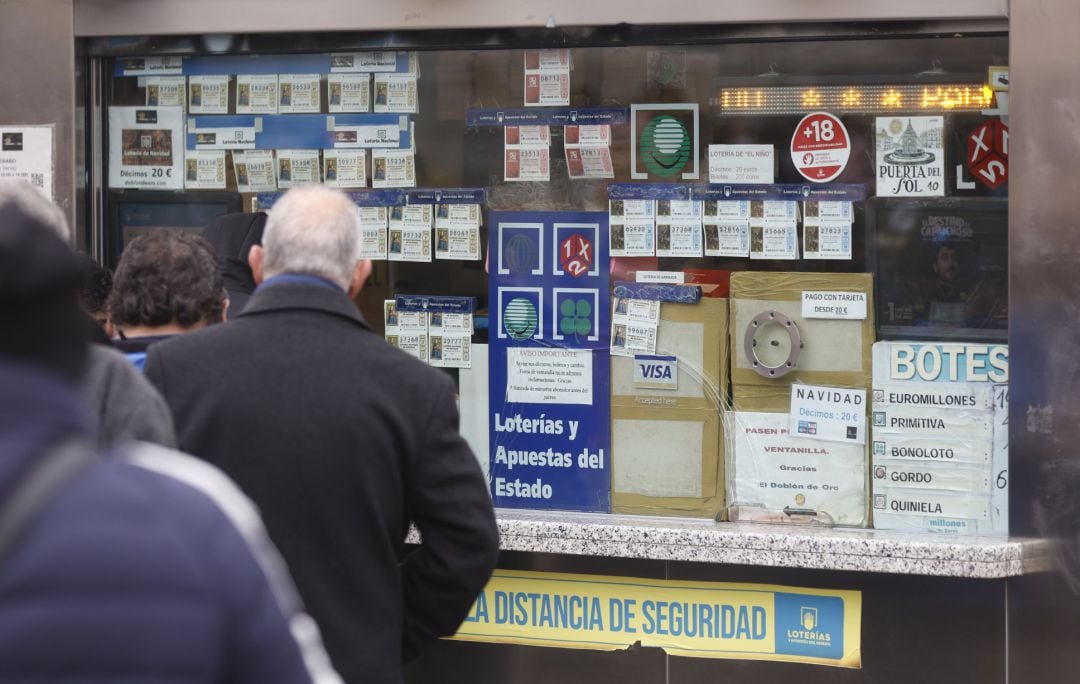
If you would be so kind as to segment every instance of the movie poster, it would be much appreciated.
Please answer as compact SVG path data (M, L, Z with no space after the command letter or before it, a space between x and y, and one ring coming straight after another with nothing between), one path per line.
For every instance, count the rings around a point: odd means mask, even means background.
M1006 339L1008 323L1007 222L1007 203L1002 200L966 200L962 206L937 206L914 200L881 202L872 208L877 238L875 245L877 266L878 314L881 336L886 339L913 337L947 337L998 340Z

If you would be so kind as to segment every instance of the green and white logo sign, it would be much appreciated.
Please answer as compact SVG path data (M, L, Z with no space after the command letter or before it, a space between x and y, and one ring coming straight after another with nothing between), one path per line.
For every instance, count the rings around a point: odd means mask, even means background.
M697 179L699 175L698 165L699 149L698 135L699 121L698 105L694 103L682 104L647 104L631 105L631 126L637 139L631 151L632 159L631 178L638 179L680 177L687 180Z
M532 337L536 331L538 319L536 307L529 299L518 297L511 300L505 307L503 313L503 325L507 334L515 341L521 341Z
M660 115L649 121L641 135L639 146L646 168L653 174L665 177L676 175L681 171L688 161L691 148L690 136L684 125L674 117L666 115Z

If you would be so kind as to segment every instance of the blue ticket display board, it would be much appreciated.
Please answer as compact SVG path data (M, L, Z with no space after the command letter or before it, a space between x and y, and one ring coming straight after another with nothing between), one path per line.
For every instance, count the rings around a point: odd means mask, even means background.
M611 473L610 455L609 348L610 320L608 238L608 218L605 212L491 212L490 221L489 307L492 324L489 334L490 392L490 484L495 506L604 512L610 511Z

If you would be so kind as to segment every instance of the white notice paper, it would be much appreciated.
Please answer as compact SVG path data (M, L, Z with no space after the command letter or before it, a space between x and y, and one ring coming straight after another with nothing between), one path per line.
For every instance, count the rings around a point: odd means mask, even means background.
M190 76L188 83L188 111L192 114L227 114L229 109L228 96L230 77L226 75L219 76Z
M821 221L817 224L804 224L803 241L803 257L807 259L827 259L848 260L852 258L851 246L852 242L852 224L848 221Z
M705 255L742 258L748 257L750 248L749 225L747 221L737 221L711 222L706 222L703 226L705 237Z
M506 401L511 403L592 405L593 401L593 351L587 350L509 347L507 351L507 378Z
M360 226L359 259L376 259L385 260L387 256L387 207L358 207Z
M185 158L185 189L215 189L224 190L226 186L226 152L221 150L197 151L187 150Z
M27 181L41 192L46 198L53 199L53 168L52 164L53 132L52 126L0 126L0 179L19 179Z
M320 183L319 150L277 150L277 175L279 187L283 189L306 184Z
M381 113L418 113L417 78L413 76L389 74L374 74L374 112Z
M750 224L750 259L798 260L797 230L794 223L786 221L770 221L763 224Z
M865 320L867 316L867 294L863 292L821 291L802 291L802 318L811 318L845 320Z
M277 189L276 180L277 176L273 152L269 150L254 150L245 152L233 152L233 165L238 192L245 193L267 191L273 191Z
M279 78L279 98L278 107L280 113L317 113L321 112L320 97L320 74L280 74Z
M774 182L774 151L772 145L742 144L744 145L709 145L709 182L716 183L770 184Z
M815 440L865 444L866 440L866 391L862 389L851 389L794 384L791 388L789 422L788 429L790 434Z
M524 106L569 106L569 73L571 65L569 50L565 49L556 50L526 50L524 58Z
M431 329L429 333L429 365L436 367L461 368L471 368L471 335L467 334L442 332Z
M614 217L609 225L609 252L611 256L652 256L656 255L655 238L655 222L652 218L642 219L625 219L620 217L617 221Z
M160 189L178 190L184 186L183 165L184 133L183 107L109 107L109 185L114 188Z
M356 112L363 113L370 111L370 91L371 75L366 73L359 74L329 74L328 79L328 100L329 112L336 113Z
M367 152L363 149L328 149L323 151L323 170L324 182L327 186L342 188L362 188L367 186L366 169L366 162Z
M837 525L864 525L867 520L867 458L865 445L817 441L788 433L788 413L746 412L733 412L727 429L734 433L733 471L728 474L732 503L747 505L757 504L771 510L798 509L826 512Z
M186 80L184 76L161 76L159 77L147 77L141 80L145 90L145 104L150 107L165 106L175 106L184 107L186 92L185 86Z
M416 179L414 153L407 150L396 150L372 149L372 187L377 188L404 187L416 187Z
M507 147L504 152L504 178L508 181L548 181L550 177L550 150L546 148L519 148Z
M702 225L700 220L686 219L666 219L657 221L657 241L656 256L661 257L685 257L702 256Z
M575 147L567 146L565 150L565 154L569 178L573 179L590 178L613 178L614 174L610 148L606 147Z
M278 110L278 75L237 75L236 114L275 114Z

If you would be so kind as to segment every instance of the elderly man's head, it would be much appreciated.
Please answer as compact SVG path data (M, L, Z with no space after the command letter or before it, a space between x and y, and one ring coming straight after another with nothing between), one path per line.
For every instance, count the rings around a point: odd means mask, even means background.
M11 210L17 209L23 214L35 221L41 226L50 230L66 243L70 244L70 233L66 217L60 208L27 182L22 180L0 179L0 208Z
M161 229L136 237L124 250L114 276L108 307L110 321L128 337L184 332L220 322L228 302L214 250L205 239L178 230Z
M359 218L355 204L341 191L314 185L307 185L290 190L275 203L265 228L262 244L251 248L250 263L257 282L285 273L318 276L337 284L352 297L358 293L371 270L371 261L358 259Z

